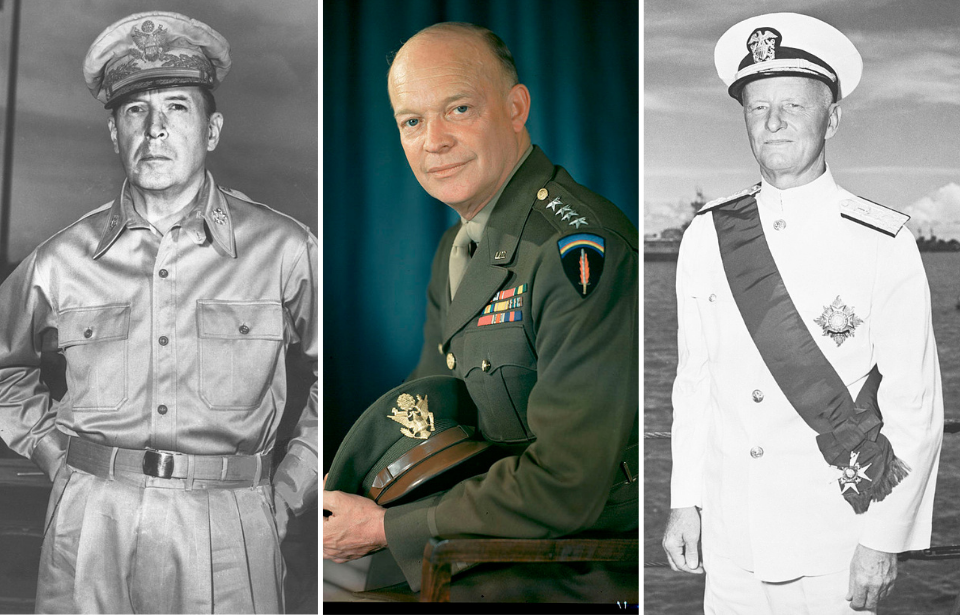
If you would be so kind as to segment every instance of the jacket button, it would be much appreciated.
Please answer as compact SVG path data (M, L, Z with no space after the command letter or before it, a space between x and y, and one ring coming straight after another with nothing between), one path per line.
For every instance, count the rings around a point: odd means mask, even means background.
M166 336L161 336L158 341L161 346L165 346L168 344L169 340Z
M85 338L89 339L93 334L93 329L89 327L84 330L83 334L84 338Z
M761 390L757 389L752 392L752 398L754 402L758 403L762 402L764 398L764 394Z
M773 226L774 230L778 230L776 231L782 230L786 227L786 223L784 219L779 219L774 222Z
M764 453L763 449L758 446L751 448L750 453L751 457L757 459L762 457Z
M162 278L167 278L168 276L168 271L165 269L160 269L158 272L159 277Z
M484 359L481 364L481 368L483 372L489 372L490 368L491 368L491 364L488 360Z
M158 406L157 410L160 415L164 415L167 413L168 409L166 405L160 405Z
M716 294L711 294L708 299L710 303L711 302L715 302L717 298Z
M456 366L456 361L455 356L451 353L447 353L446 358L446 362L448 369L453 370Z
M245 324L242 324L239 328L239 332L244 335L248 334L250 331L249 327Z

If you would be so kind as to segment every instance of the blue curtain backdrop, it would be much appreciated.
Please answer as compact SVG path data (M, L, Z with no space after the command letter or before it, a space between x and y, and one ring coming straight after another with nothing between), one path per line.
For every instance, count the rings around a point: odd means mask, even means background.
M527 125L533 139L555 163L564 166L578 182L615 202L637 226L639 217L639 105L638 52L639 10L637 0L493 0L489 1L419 0L326 1L323 25L323 106L321 128L323 139L323 388L324 468L328 467L343 436L362 411L384 393L400 383L416 364L421 346L427 282L436 245L443 231L458 220L454 211L425 193L412 174L401 148L387 93L388 56L421 28L442 21L466 21L485 26L497 33L513 52L521 80L531 91L532 108Z

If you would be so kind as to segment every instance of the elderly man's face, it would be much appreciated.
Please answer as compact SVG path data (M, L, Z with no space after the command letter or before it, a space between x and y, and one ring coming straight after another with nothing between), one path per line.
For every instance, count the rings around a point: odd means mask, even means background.
M413 172L424 189L432 196L456 209L461 215L470 218L491 199L509 175L522 152L518 150L518 135L522 132L529 105L529 97L523 85L508 87L500 74L497 61L481 42L470 36L446 34L433 34L413 39L400 51L391 68L388 87L402 146Z
M760 79L747 84L743 91L743 110L751 146L764 178L778 188L796 187L815 180L825 169L824 141L835 134L840 118L839 106L831 102L828 87L815 79L787 76Z
M144 191L176 191L185 187L203 174L206 152L216 149L223 117L217 112L207 117L202 97L197 87L185 87L146 91L135 94L117 108L109 123L111 139L131 184Z

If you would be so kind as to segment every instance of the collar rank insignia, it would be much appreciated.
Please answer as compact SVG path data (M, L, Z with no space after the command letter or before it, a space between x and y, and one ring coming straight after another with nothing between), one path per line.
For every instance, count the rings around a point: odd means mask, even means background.
M586 233L579 233L561 238L558 242L558 248L564 272L582 299L588 296L596 287L599 282L603 269L604 261L604 239L597 235Z
M398 396L397 403L399 409L393 408L387 417L401 424L401 432L405 437L427 440L430 432L435 430L433 413L429 412L427 398L418 395L415 400L412 395L405 393Z
M851 452L849 465L845 467L836 466L841 472L841 476L837 479L841 488L841 494L845 493L847 490L852 489L859 494L859 490L856 486L863 480L873 481L867 476L866 471L872 464L861 466L857 461L859 454L858 452Z
M216 224L221 225L225 224L226 220L226 216L223 210L218 206L213 212L213 217Z
M838 295L832 304L824 307L823 313L813 321L822 327L824 336L830 336L836 343L838 347L848 338L854 336L854 329L864 322L854 314L852 307L845 306Z

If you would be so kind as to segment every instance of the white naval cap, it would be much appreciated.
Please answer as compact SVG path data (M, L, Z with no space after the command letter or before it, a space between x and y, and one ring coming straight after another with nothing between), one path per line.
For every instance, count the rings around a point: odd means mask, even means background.
M836 102L849 95L859 83L862 72L862 58L853 43L842 33L831 25L810 16L794 13L771 13L746 19L729 28L718 40L715 50L715 63L718 74L728 87L728 94L742 103L741 93L745 84L757 79L780 76L804 76L820 80L829 86Z

